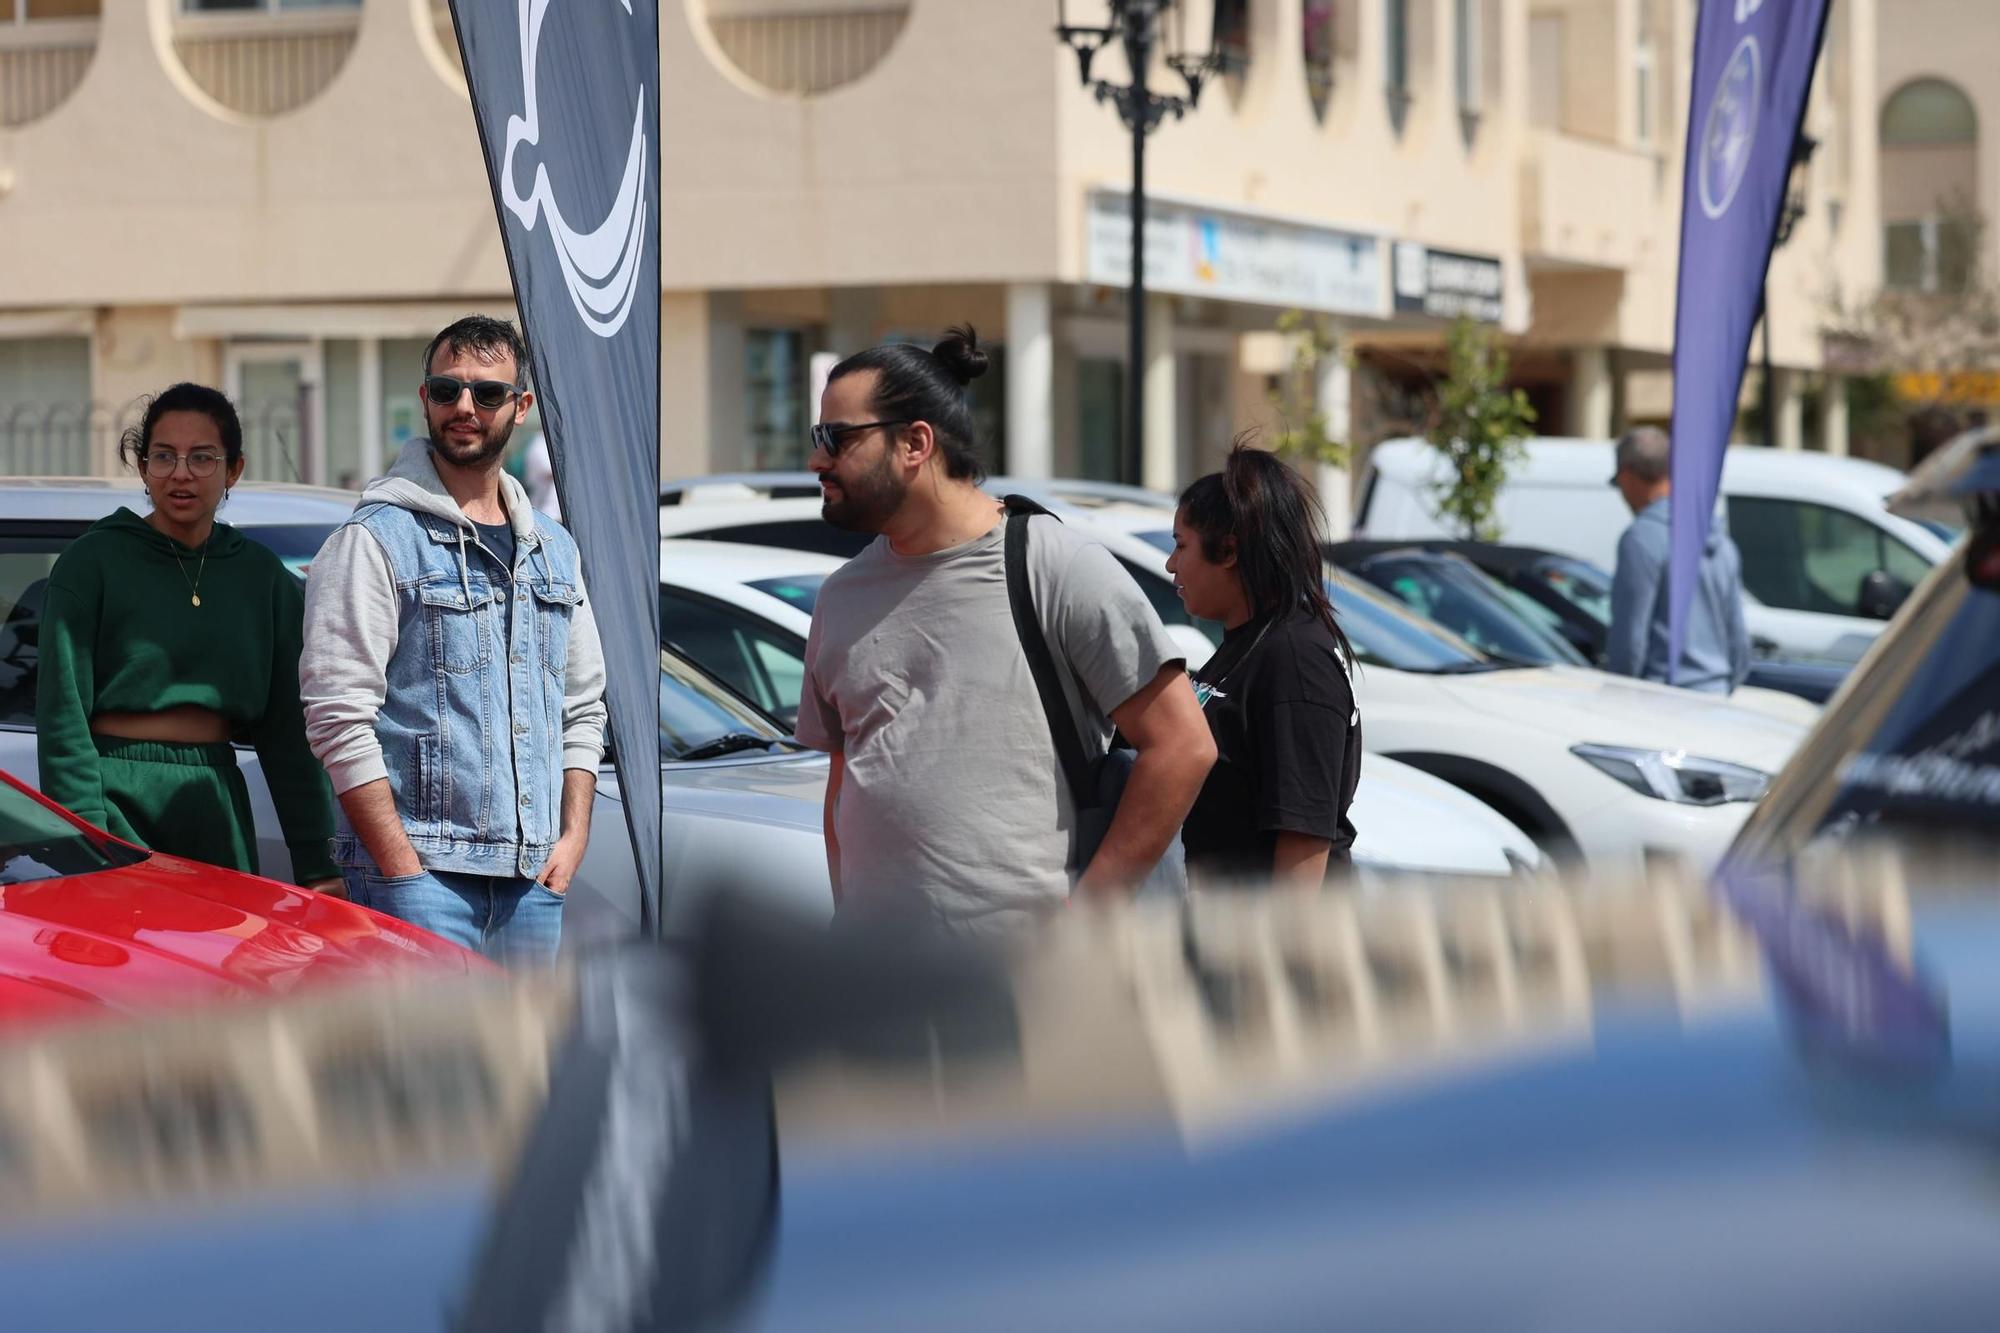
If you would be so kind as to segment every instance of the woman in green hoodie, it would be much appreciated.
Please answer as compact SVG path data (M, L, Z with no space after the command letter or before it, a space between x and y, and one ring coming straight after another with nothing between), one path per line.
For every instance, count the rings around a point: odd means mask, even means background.
M255 874L259 867L251 805L231 742L254 744L282 824L298 884L334 890L341 883L329 856L333 822L330 785L306 742L298 679L303 603L301 585L274 554L215 518L244 469L241 422L226 396L211 388L182 382L151 399L140 426L126 433L120 450L141 473L152 508L144 518L124 508L93 525L63 552L50 573L40 629L37 728L41 786L49 798L128 841L159 851Z

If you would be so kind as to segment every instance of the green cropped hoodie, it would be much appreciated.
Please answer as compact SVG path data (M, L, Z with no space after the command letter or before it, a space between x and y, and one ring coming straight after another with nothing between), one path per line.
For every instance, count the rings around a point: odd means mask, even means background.
M329 851L333 822L331 786L307 744L298 675L302 639L303 589L274 553L225 524L216 522L204 556L167 537L127 508L93 524L62 553L50 573L40 625L37 730L42 789L51 799L123 838L134 833L106 800L89 719L106 711L146 713L190 704L216 712L229 721L235 740L255 747L290 851L295 881L302 884L336 876ZM192 605L192 582L199 577L200 606Z

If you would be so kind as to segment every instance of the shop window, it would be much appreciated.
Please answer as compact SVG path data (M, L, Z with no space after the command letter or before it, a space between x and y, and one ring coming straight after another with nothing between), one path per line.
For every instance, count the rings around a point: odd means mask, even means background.
M744 418L746 429L744 466L751 470L793 470L805 467L808 449L807 432L810 421L807 402L808 357L803 334L795 329L749 329L745 334Z

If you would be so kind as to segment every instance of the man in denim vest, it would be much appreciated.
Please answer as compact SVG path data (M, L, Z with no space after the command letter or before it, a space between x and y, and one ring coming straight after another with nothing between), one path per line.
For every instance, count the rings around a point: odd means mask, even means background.
M353 900L510 963L546 963L556 957L564 895L585 851L605 724L603 659L573 540L559 525L534 510L518 482L501 470L507 440L533 401L524 384L525 347L510 323L474 316L449 325L429 345L421 390L430 437L408 443L387 476L369 483L352 517L330 537L309 570L300 676L310 744L328 771L345 816L333 850Z

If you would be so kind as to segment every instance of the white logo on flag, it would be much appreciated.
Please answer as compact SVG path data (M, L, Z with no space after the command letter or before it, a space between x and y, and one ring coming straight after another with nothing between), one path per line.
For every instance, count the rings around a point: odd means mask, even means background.
M1698 167L1700 200L1705 215L1714 221L1728 211L1746 173L1755 145L1761 95L1761 53L1755 35L1745 36L1732 55L1718 81L1703 126L1701 155Z
M586 234L569 227L554 199L545 164L536 163L531 191L524 197L517 192L513 158L522 143L540 145L536 68L542 23L553 0L520 0L522 68L525 116L510 116L501 173L501 201L531 233L544 216L564 280L580 319L591 332L608 339L616 336L626 321L638 289L648 210L643 190L649 157L644 88L639 89L626 165L616 197L602 223ZM619 0L628 15L632 13L631 0Z

